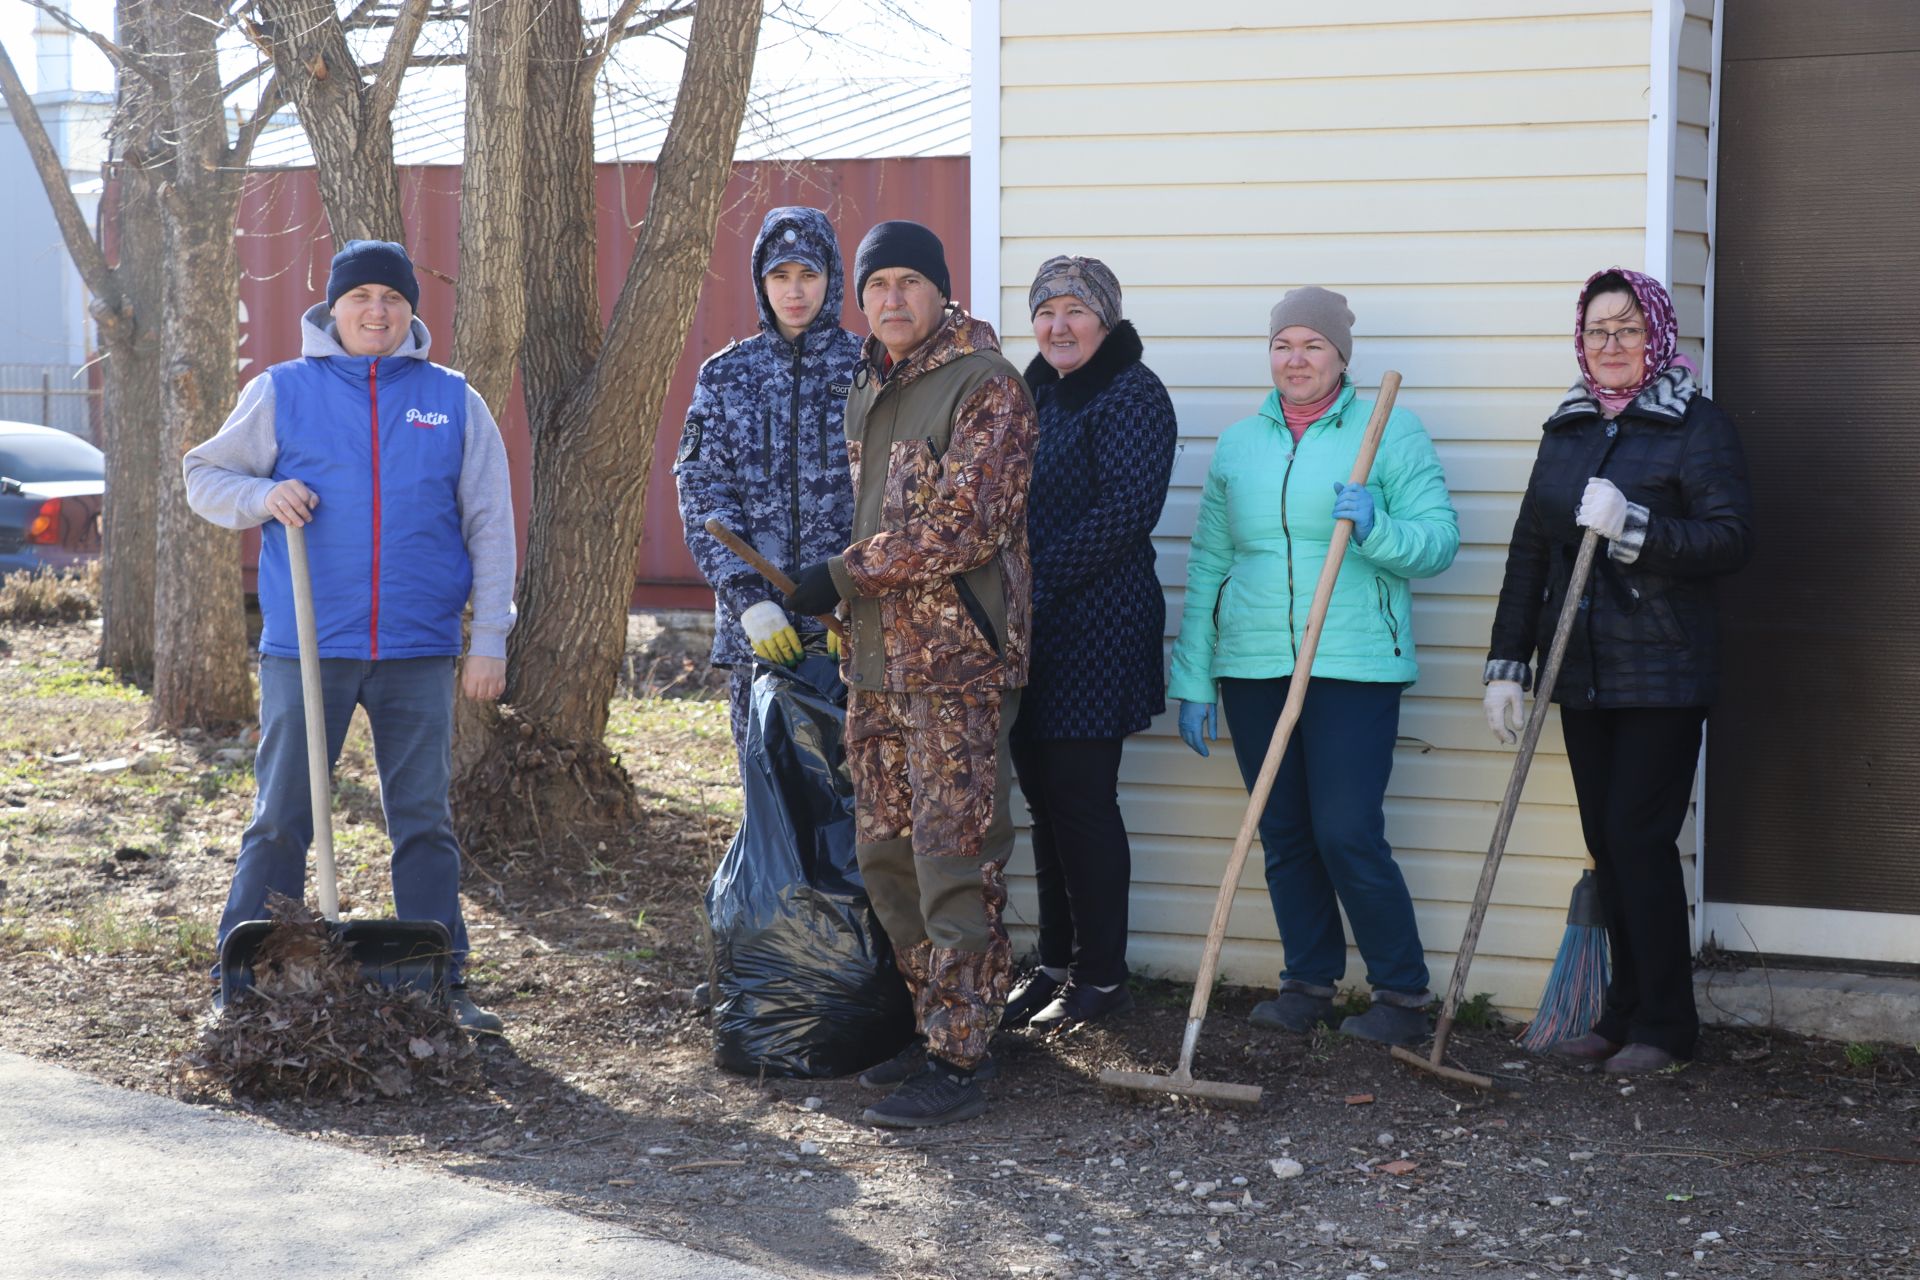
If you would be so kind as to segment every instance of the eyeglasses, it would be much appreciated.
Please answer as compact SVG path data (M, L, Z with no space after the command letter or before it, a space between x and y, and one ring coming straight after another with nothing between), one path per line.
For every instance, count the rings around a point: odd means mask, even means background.
M1622 350L1634 350L1643 346L1647 337L1647 329L1636 327L1626 327L1614 330L1591 326L1583 331L1582 336L1585 346L1592 350L1603 350L1611 339L1617 339Z

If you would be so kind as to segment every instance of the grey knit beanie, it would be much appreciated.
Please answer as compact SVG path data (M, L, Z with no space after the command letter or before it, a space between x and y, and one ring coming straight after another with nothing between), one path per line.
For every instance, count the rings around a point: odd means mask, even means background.
M1122 319L1122 291L1116 276L1103 262L1095 258L1059 254L1040 265L1030 289L1029 298L1030 318L1047 300L1062 296L1073 296L1085 303L1109 330Z
M1343 361L1351 362L1352 328L1355 318L1344 295L1316 286L1305 286L1289 290L1270 312L1269 341L1284 328L1297 325L1309 328L1325 337L1333 344Z

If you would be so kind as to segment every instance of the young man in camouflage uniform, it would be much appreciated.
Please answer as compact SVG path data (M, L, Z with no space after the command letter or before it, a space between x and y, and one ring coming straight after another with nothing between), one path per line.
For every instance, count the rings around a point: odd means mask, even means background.
M789 616L774 587L706 532L705 522L716 517L789 574L842 549L850 539L854 499L848 482L843 417L862 343L838 324L843 295L843 271L835 233L826 213L809 207L780 207L767 213L750 256L761 331L709 358L700 371L674 468L687 544L717 600L711 663L732 668L729 689L731 727L737 750L744 750L754 658L790 665L823 629L811 618Z
M859 864L876 911L892 939L926 1041L924 1062L914 1049L861 1075L862 1084L900 1086L863 1115L873 1125L916 1128L972 1118L987 1107L978 1082L1011 980L1010 945L1001 918L1006 896L1003 872L1012 845L1008 737L1027 672L1030 586L1025 505L1037 422L1026 388L989 327L952 303L943 247L930 230L910 222L887 222L872 228L858 250L855 274L863 311L872 327L845 420L857 506L851 546L800 574L789 608L806 615L849 604L847 755L855 796Z

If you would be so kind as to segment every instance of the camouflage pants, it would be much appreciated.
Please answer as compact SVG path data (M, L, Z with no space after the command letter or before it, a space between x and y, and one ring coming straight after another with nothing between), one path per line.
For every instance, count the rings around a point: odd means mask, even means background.
M960 1067L972 1067L984 1058L1011 980L1011 947L1001 919L1006 900L1004 868L1012 847L1008 735L1017 713L1019 690L991 689L965 693L850 693L845 749L855 797L858 862L874 907L893 944L930 1052Z
M755 667L751 660L730 668L728 688L728 708L731 733L736 749L736 758L743 756L747 742L752 686L755 674Z

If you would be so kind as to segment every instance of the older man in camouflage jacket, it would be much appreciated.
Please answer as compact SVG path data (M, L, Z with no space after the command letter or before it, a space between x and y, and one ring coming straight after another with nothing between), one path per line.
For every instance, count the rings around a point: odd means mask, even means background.
M872 327L846 414L847 449L857 495L853 539L844 552L804 571L788 604L798 613L822 612L846 601L849 625L847 755L855 793L859 863L874 905L896 948L926 1042L924 1062L915 1049L862 1075L862 1084L900 1086L864 1113L868 1123L899 1128L944 1124L977 1116L987 1105L978 1083L1011 977L1010 946L1001 918L1005 902L1004 865L1012 847L1008 737L1028 667L1030 578L1026 539L1026 499L1037 422L1026 387L989 326L951 303L943 247L931 231L912 222L877 225L861 243L854 268L863 311Z
M825 212L810 207L779 207L767 213L750 257L761 331L709 358L700 371L674 468L687 544L717 600L712 664L732 668L729 693L731 726L737 749L744 749L754 659L790 664L823 633L813 618L788 616L775 589L704 530L707 519L717 518L789 574L845 547L850 539L854 499L848 482L843 417L862 343L839 324L843 293L843 271L835 232Z

